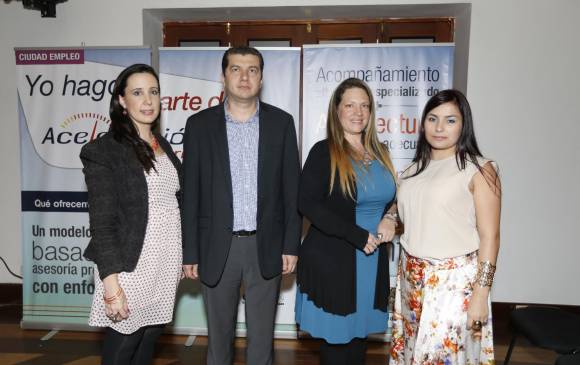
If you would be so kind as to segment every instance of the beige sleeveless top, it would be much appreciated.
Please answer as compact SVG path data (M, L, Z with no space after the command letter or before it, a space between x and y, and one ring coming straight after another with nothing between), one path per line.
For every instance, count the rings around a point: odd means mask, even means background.
M461 256L479 249L479 238L476 226L475 208L472 194L469 189L469 183L478 169L473 163L466 161L466 166L463 171L458 168L455 155L442 160L431 160L426 169L417 176L407 179L402 178L411 175L416 171L416 164L411 165L402 176L398 193L398 209L401 220L404 224L404 232L400 239L401 244L410 255L421 258L433 258L440 259ZM489 160L482 158L478 158L478 163L483 167Z

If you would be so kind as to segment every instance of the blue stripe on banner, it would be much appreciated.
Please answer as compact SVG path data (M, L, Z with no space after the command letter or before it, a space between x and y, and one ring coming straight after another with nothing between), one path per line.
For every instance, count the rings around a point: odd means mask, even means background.
M22 211L64 212L88 212L88 192L72 192L50 191L21 191L21 197Z

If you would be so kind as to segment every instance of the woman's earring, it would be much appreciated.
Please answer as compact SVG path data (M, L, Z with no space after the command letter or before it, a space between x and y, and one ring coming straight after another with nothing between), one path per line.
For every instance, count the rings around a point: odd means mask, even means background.
M127 110L125 109L123 109L122 114L126 116L127 114Z

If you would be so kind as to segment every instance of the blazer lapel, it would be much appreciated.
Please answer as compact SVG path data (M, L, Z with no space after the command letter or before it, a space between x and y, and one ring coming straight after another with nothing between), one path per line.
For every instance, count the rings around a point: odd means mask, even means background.
M130 178L129 181L138 182L139 186L132 186L136 189L142 193L145 204L147 204L148 198L148 190L147 183L145 175L145 170L136 155L132 146L128 142L124 141L121 143L126 163L128 176L132 175L136 177L136 180Z
M129 170L133 173L137 175L141 175L145 176L145 171L134 150L132 146L127 142L123 141L122 143L125 156Z
M264 107L264 104L260 102L259 124L258 161L258 177L257 181L258 209L258 217L260 212L262 197L262 187L265 182L265 171L266 157L268 149L267 147L269 133L270 123L268 123L268 112L266 107Z
M216 152L218 156L218 160L222 163L223 167L224 176L230 200L233 201L230 163L229 156L229 151L225 118L225 104L221 103L219 108L216 108L215 119L212 124L215 125L213 129L214 133L213 137L216 148Z

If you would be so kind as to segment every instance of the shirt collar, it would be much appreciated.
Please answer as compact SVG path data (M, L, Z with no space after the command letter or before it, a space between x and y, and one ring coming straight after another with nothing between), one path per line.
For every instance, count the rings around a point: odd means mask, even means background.
M256 110L254 114L246 121L244 122L251 123L257 123L259 119L258 116L259 116L260 108L260 102L258 98L256 101ZM234 119L228 111L227 96L224 101L224 106L225 116L226 122L236 123L240 123L243 121L238 121Z

